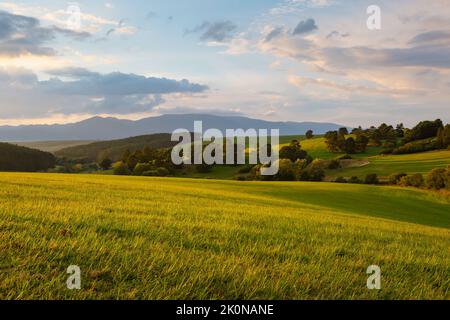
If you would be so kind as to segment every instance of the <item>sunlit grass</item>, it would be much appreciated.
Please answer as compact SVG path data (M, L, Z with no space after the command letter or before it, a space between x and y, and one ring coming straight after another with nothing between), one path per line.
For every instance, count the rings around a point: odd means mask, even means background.
M85 175L29 174L0 173L0 298L133 299L259 299L417 299L426 298L449 299L450 223L449 204L446 200L422 191L366 186L319 183L287 183L218 181ZM66 269L71 264L80 265L82 273L82 291L71 291L66 288ZM380 265L382 272L382 291L373 291L366 288L366 268L373 264Z

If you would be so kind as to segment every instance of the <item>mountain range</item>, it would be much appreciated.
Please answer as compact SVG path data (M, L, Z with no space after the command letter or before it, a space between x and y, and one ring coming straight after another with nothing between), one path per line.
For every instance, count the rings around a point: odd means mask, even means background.
M164 115L146 118L134 121L112 118L95 117L75 123L66 124L40 125L0 126L0 141L51 141L74 140L104 140L119 139L136 136L158 133L170 133L177 129L181 128L193 131L194 121L203 121L203 131L212 128L217 128L223 132L227 129L242 129L246 130L250 128L259 129L280 129L280 135L295 135L304 134L309 129L313 130L315 134L322 134L331 130L335 130L344 126L333 123L301 122L274 122L250 118L242 116L221 116L201 114L176 114L172 115Z

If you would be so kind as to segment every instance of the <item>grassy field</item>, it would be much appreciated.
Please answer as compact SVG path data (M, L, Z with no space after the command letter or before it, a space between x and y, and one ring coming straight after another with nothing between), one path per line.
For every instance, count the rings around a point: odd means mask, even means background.
M450 165L450 150L440 150L414 154L398 155L382 155L367 158L370 164L361 167L341 169L327 172L329 175L334 177L341 176L347 177L356 176L363 178L366 174L375 173L382 177L387 177L391 174L396 173L405 173L409 174L416 173L428 173L433 169L439 167L446 167Z
M450 247L450 204L444 197L423 191L398 188L320 183L248 182L81 175L0 173L0 299L50 298L81 299L213 299L217 298L238 299L430 299L449 299ZM72 292L66 288L66 268L73 264L80 266L82 274L82 290ZM367 290L365 269L372 264L380 265L382 272L382 290Z

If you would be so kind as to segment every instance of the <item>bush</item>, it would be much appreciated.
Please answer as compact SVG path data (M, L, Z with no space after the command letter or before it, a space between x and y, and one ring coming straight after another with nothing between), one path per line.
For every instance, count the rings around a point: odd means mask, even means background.
M308 171L306 170L302 170L298 176L298 180L301 181L308 181L310 180L310 176Z
M164 177L169 175L170 174L169 170L163 167L160 167L156 169L157 175L161 177Z
M239 175L235 177L235 180L242 181L246 181L247 179L247 177L243 175Z
M149 171L154 169L154 166L152 164L148 163L138 163L135 167L133 171L134 173L138 175L142 175L144 172Z
M310 171L309 173L310 177L310 181L316 181L318 182L323 180L325 176L325 171L319 168L315 168L311 170Z
M249 173L250 173L253 168L254 165L249 164L242 166L238 171L238 173L242 174Z
M105 158L101 160L99 164L99 167L104 170L108 170L111 167L112 163L111 159L107 158Z
M362 182L358 177L354 176L352 176L347 182L349 183L358 184L362 183Z
M150 171L146 171L142 173L142 176L158 176L158 172L155 170L148 170Z
M344 154L346 155L343 155L337 158L337 160L351 160L354 158L350 155L348 154Z
M279 170L276 176L276 179L282 181L294 181L295 179L295 173L293 163L288 159L280 159L279 162Z
M340 164L339 160L331 160L329 164L328 165L328 169L332 170L336 170L336 169L340 168Z
M410 175L402 177L399 182L399 185L404 186L409 186L419 188L423 186L424 184L424 180L422 174L417 173L419 174Z
M403 177L407 176L407 174L405 173L397 173L389 176L389 184L393 185L397 185Z
M400 154L407 154L424 152L438 149L440 148L439 143L437 139L431 138L432 139L428 139L411 142L404 145L393 150L391 153L395 155Z
M447 184L448 186L448 181L446 181L448 178L448 174L446 169L442 168L435 168L437 169L433 169L430 173L429 172L426 178L426 186L431 189L434 189L439 190L445 188Z
M377 174L367 174L365 178L365 184L371 184L375 185L379 183L379 180Z
M121 161L116 163L115 163L113 167L113 173L116 175L128 175L131 173L127 165Z
M341 177L337 177L334 182L339 183L347 183L347 181L344 177L340 176Z

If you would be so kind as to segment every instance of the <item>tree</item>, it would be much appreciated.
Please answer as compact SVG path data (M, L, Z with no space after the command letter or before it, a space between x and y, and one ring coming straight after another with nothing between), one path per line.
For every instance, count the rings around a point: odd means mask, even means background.
M300 144L297 140L292 140L289 146L284 146L280 149L279 154L280 159L288 159L292 162L296 162L299 159L305 159L308 155L306 151L301 149L301 145Z
M397 173L395 174L391 174L389 177L389 184L396 185L400 182L401 178L402 178L408 175L405 173Z
M100 161L99 165L101 169L106 170L110 169L110 168L112 164L112 160L110 158L106 157Z
M434 168L426 177L426 186L431 189L435 189L437 190L442 189L446 187L446 179L447 173L446 169L442 168Z
M331 152L338 152L339 150L338 135L337 131L328 131L325 135L325 142L327 146L327 149Z
M293 163L288 159L280 159L279 162L279 169L277 174L276 175L276 179L280 181L291 181L295 180L295 173Z
M130 173L130 171L127 165L121 161L115 164L114 163L113 169L114 167L113 173L116 175L129 175Z
M408 175L401 178L399 182L399 185L404 186L409 186L419 188L423 186L424 184L424 179L422 175L423 174L418 173L413 175Z
M358 135L357 136L355 141L356 145L356 152L360 153L364 153L366 150L369 140L365 135L360 134Z
M313 132L313 130L308 130L305 135L307 139L312 139L314 137Z
M404 137L404 131L405 129L403 123L399 123L401 124L397 124L396 127L395 132L396 130L397 137L401 137L400 138Z
M126 162L126 164L128 167L130 171L134 170L134 169L139 162L139 160L134 154L129 156Z
M345 140L344 146L342 149L342 151L349 154L353 154L357 152L357 149L355 139L354 141L353 137L350 137Z
M339 128L338 134L340 135L344 135L343 136L350 134L348 132L348 129L345 127L341 127L343 128Z
M379 180L377 174L367 174L365 178L365 184L378 184L379 182Z
M429 138L436 137L438 132L439 128L443 128L443 124L441 120L439 119L438 119L434 121L423 121L418 124L413 128L412 129L405 132L405 138L407 142L411 141L424 139Z
M314 168L309 171L310 181L314 181L318 182L322 181L325 177L325 172L323 169L319 168Z
M440 128L437 135L438 143L439 144L441 148L448 148L450 145L450 124L447 124L444 128Z

